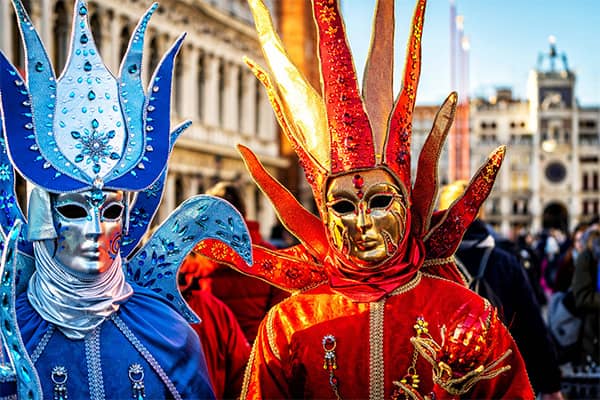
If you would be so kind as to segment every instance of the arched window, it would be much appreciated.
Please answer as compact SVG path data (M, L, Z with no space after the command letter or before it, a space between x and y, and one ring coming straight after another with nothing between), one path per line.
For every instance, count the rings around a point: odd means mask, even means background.
M54 27L53 31L54 49L54 57L53 64L58 74L64 68L68 55L69 38L71 25L64 22L70 20L64 1L61 0L56 3L54 10Z

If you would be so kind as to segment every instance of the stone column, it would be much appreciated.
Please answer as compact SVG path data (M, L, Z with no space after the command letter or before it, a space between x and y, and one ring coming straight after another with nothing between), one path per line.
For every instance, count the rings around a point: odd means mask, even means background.
M205 91L203 95L204 97L204 113L203 111L205 125L214 127L219 125L219 59L213 54L205 54L205 83L204 87Z
M53 59L54 49L54 40L52 40L53 34L53 23L54 19L53 15L54 5L55 2L51 0L43 0L39 10L40 24L38 25L40 30L39 32L42 40L44 43L47 52L51 60ZM66 21L56 21L56 23L66 23Z
M256 102L256 93L258 81L251 71L244 70L243 81L243 85L242 114L240 130L242 134L248 135L252 135L255 133L256 117L256 108L258 105Z
M582 205L581 180L581 175L579 159L579 111L578 106L574 103L571 124L571 141L570 145L572 150L571 164L570 168L571 172L571 199L569 218L570 216L569 227L570 229L574 228L576 223L581 220Z
M103 46L105 61L113 71L117 70L120 64L120 37L124 24L119 14L117 14L116 10L112 10L112 18L103 19L102 24L102 30L110 33L110 40L103 40Z
M13 46L13 32L12 27L16 24L16 20L12 13L12 8L8 1L0 1L0 48L4 53L8 59L14 61Z
M240 71L239 65L227 61L225 68L225 90L223 94L225 97L223 103L225 107L224 114L224 121L223 128L226 130L235 131L239 131L239 110L238 95L239 91L238 86L238 75Z
M174 209L176 205L175 202L175 184L176 176L173 174L168 174L165 184L165 187L161 203L158 214L159 218L159 223L162 223L167 217Z
M246 208L246 218L250 220L258 220L258 204L255 203L256 196L255 194L258 189L257 186L251 183L247 183L243 186L244 200Z
M195 47L190 45L186 47L184 52L178 56L183 58L181 65L183 66L182 81L179 86L180 93L175 94L180 100L180 117L187 119L196 119L198 106L197 107L198 95L199 95L196 82L198 74L198 66L199 50Z

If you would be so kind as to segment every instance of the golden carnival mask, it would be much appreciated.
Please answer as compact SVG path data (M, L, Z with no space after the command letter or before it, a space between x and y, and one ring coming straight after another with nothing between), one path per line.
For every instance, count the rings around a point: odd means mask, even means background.
M398 245L406 233L407 202L404 193L399 189L395 179L386 171L381 168L342 175L334 178L329 183L326 195L327 219L327 226L332 242L337 250L356 264L365 267L372 267L390 259L397 253Z

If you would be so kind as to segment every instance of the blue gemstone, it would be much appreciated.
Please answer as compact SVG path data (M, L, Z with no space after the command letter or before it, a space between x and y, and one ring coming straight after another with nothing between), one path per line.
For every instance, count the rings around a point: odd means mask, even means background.
M90 91L88 94L88 98L89 100L93 100L96 99L96 95L94 91Z
M41 72L44 70L44 66L43 63L38 61L35 65L35 69L37 72Z
M81 138L81 134L79 132L75 131L71 131L71 136L75 139L79 139Z
M137 72L138 70L138 68L136 64L133 64L129 66L128 71L129 73L133 74Z
M88 72L92 70L92 64L88 61L86 61L84 65L84 69L87 73Z
M96 173L96 174L100 172L101 168L102 167L98 164L94 164L93 169L94 173Z
M83 16L87 15L88 10L87 9L83 4L79 9L79 15Z
M87 44L89 40L88 36L86 34L82 34L80 37L80 43L83 44Z

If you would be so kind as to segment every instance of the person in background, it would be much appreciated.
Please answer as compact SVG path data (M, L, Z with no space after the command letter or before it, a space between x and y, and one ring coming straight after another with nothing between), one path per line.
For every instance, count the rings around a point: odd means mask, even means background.
M570 245L564 254L560 259L558 263L558 267L553 286L557 292L564 292L568 290L571 285L575 268L575 261L578 255L582 253L585 247L585 243L582 239L585 232L589 228L590 224L582 222L575 227L570 238Z
M185 280L181 286L187 290L203 290L209 292L222 301L231 309L243 331L249 343L253 342L256 336L259 324L271 307L287 297L288 293L272 286L256 278L242 274L225 264L215 262L196 253L192 252L185 260L181 270L181 275ZM206 193L226 200L236 208L244 218L250 234L252 243L268 249L276 249L273 245L263 239L260 233L259 222L246 219L246 207L240 191L234 183L222 181L207 190Z
M251 348L233 312L221 301L206 290L183 290L182 293L189 306L200 318L201 323L193 324L192 328L199 335L206 360L208 372L216 399L237 399L241 391L243 380L244 372L250 353Z
M524 359L530 379L535 391L542 394L542 399L562 399L561 386L561 374L554 345L541 314L541 310L527 276L516 256L497 246L490 227L482 219L481 210L477 219L469 226L455 255L458 260L466 269L466 274L469 278L481 280L478 284L472 286L478 293L492 302L498 309L503 320L516 342ZM442 188L438 205L439 210L446 209L463 194L468 185L468 181L456 181Z
M585 233L582 239L585 245L583 252L575 259L575 268L572 281L571 286L575 299L575 306L578 313L582 316L583 322L581 337L580 351L576 361L579 365L586 366L594 366L597 368L600 361L600 283L599 279L598 266L600 259L600 229L596 226L592 226Z

